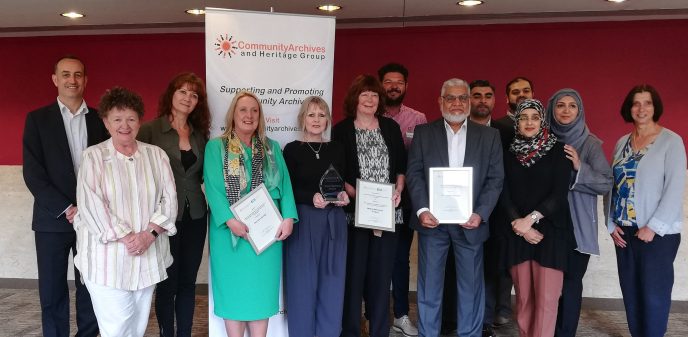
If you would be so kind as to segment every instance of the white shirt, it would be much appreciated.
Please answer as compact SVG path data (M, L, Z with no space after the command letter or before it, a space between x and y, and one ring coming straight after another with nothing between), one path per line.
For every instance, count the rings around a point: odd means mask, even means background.
M449 124L445 119L444 123L446 134L448 147L447 149L448 151L449 167L462 167L464 163L465 154L466 146L466 139L467 121L464 121L458 131L455 133Z
M58 99L57 99L65 129L75 174L77 173L81 164L81 160L82 152L87 148L87 130L85 116L89 111L84 99L75 113L72 113L68 107Z
M166 268L172 264L168 236L174 235L177 231L175 224L178 205L174 180L168 157L164 151L158 147L137 141L137 150L130 158L115 150L111 138L104 142L90 147L84 151L83 165L79 171L77 182L77 200L79 207L74 223L77 239L77 254L73 261L84 279L96 284L124 290L139 290L155 284L167 278ZM149 223L154 223L166 230L157 237L152 245L140 255L130 255L127 251L126 245L118 240L130 233L136 233L148 230Z
M464 121L459 130L455 133L445 119L444 124L446 132L448 157L449 161L449 167L463 167L465 157L466 143L467 121ZM424 211L429 211L429 208L423 208L417 210L416 214L419 218Z

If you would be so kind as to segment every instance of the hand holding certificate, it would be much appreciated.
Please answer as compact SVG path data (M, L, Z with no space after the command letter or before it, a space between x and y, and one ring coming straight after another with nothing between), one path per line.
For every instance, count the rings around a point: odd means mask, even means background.
M393 197L394 193L394 185L389 183L379 183L365 180L357 179L356 186L355 226L360 227L395 232L395 210Z
M472 167L460 167L456 168L430 168L429 191L429 201L430 211L437 219L441 223L463 224L468 222L472 213L472 187L473 183L472 172Z
M229 206L236 219L248 227L248 232L245 238L250 242L257 255L261 253L276 241L276 237L283 220L264 184L262 184L232 205Z

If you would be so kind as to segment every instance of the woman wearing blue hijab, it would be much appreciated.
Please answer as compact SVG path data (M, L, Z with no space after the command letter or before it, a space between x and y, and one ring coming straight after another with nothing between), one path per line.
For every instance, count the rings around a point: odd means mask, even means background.
M559 303L555 334L558 337L575 336L580 314L583 286L583 278L587 269L590 255L599 255L597 207L597 196L607 194L612 187L612 173L601 146L602 142L590 132L585 122L585 112L579 92L569 88L558 90L550 99L545 115L552 131L560 141L566 144L564 148L567 158L573 163L568 198L576 244L575 249L569 252L567 267L565 271L562 293Z

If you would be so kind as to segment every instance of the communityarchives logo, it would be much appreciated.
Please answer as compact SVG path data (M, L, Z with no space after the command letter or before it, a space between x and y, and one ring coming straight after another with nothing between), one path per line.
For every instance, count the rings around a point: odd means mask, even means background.
M233 36L229 36L228 34L223 35L219 36L214 43L215 49L217 51L217 55L222 55L223 58L226 58L228 56L231 58L234 53L235 55L238 48L235 41L233 41Z
M326 60L326 49L324 46L307 43L273 42L260 42L235 39L235 37L226 33L224 34L219 34L212 43L212 47L215 51L217 56L221 56L223 59L237 57L280 59L287 61L305 60L317 62Z

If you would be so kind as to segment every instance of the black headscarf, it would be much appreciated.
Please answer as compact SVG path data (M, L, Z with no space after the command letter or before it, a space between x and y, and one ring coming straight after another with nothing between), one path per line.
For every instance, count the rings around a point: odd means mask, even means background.
M516 121L514 125L515 131L515 136L509 149L513 153L514 153L521 164L526 167L530 167L538 160L548 153L549 150L553 147L557 140L556 136L551 133L548 123L544 115L544 108L539 100L533 99L527 99L518 104L514 117ZM522 113L525 109L535 109L538 113L541 119L540 129L536 135L532 137L527 137L519 133L519 119Z

